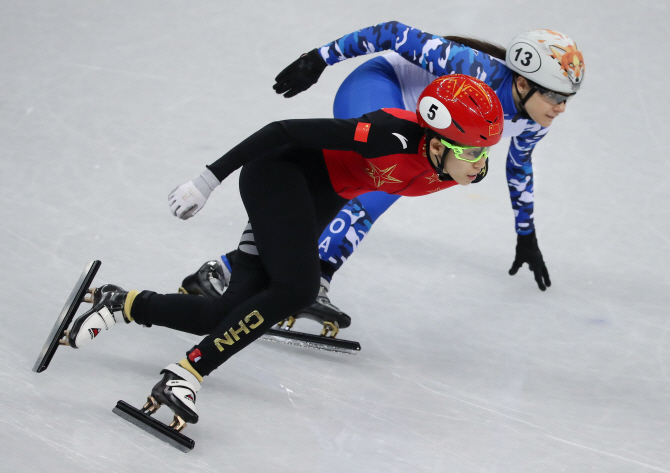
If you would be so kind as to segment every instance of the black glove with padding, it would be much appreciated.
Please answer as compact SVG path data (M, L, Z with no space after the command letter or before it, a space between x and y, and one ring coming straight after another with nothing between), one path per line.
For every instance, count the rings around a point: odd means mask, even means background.
M276 83L273 85L273 89L279 94L284 94L284 97L289 98L294 96L306 90L317 82L327 65L316 49L315 49L303 55L279 73L275 79Z
M547 287L551 287L548 271L539 248L535 231L526 235L517 235L516 255L513 264L509 271L509 275L515 275L520 267L525 263L527 263L534 276L540 290L545 291Z

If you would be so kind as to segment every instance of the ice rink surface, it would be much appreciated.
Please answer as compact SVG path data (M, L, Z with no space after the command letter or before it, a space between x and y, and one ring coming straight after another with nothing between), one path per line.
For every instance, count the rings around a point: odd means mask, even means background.
M391 472L608 472L670 472L670 268L669 161L662 144L670 128L667 37L670 7L666 1L489 1L401 2L396 0L323 2L217 1L4 1L0 5L0 236L3 258L1 267L0 448L3 472ZM277 96L271 88L275 75L301 54L359 28L394 19L433 33L470 35L502 43L529 29L550 28L572 35L586 56L586 84L534 153L537 233L553 285L541 293L525 268L512 278L507 273L514 257L515 233L504 172L507 139L493 151L491 175L482 184L400 201L382 218L354 256L334 278L331 300L351 315L354 323L339 336L361 342L362 352L354 357L258 341L207 378L197 400L201 421L184 432L196 441L196 449L186 455L154 439L110 412L119 398L140 406L166 364L180 360L199 338L160 328L118 327L82 350L59 349L48 371L37 375L30 370L69 292L88 260L103 261L96 283L114 282L128 289L174 292L184 276L236 245L246 221L234 174L213 194L204 210L188 222L173 218L167 209L166 194L270 120L329 116L337 86L362 60L350 60L327 69L318 84L292 100ZM299 320L296 329L317 331L316 323Z

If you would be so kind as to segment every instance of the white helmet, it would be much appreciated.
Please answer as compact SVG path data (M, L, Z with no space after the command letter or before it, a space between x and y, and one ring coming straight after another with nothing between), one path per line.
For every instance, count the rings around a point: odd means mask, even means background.
M584 61L583 56L573 40L566 35L552 30L534 30L522 34L512 39L507 47L506 56L506 65L513 71L547 89L565 94L572 94L578 92L584 77Z

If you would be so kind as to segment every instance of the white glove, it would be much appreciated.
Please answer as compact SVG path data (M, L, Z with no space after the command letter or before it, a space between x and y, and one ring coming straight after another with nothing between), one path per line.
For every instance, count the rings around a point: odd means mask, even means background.
M220 183L210 170L206 169L202 174L195 179L179 186L169 193L168 202L172 214L181 219L185 220L193 216L202 209L211 193Z

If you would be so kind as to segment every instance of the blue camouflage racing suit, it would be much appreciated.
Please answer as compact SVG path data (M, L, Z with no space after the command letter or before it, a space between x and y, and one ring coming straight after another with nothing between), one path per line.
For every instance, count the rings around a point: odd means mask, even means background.
M359 30L318 48L319 53L329 66L349 58L384 51L391 51L385 55L376 57L360 66L347 77L338 91L334 105L334 117L339 118L352 118L382 107L403 108L414 111L419 94L436 77L454 73L470 75L487 83L497 94L503 106L505 122L503 136L512 138L507 156L506 173L517 233L528 234L534 231L533 214L534 207L532 153L536 143L550 130L527 118L520 118L512 97L513 73L501 60L465 46L397 22L388 22ZM321 237L319 249L323 268L331 266L330 275L348 258L368 232L375 220L400 197L375 191L350 201Z

